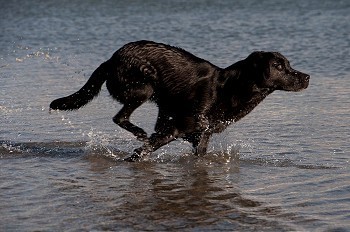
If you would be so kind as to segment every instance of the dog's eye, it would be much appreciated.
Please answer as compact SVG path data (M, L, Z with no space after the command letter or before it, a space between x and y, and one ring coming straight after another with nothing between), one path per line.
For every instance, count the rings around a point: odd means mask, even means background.
M282 71L283 69L283 65L279 63L273 63L273 65L278 71Z

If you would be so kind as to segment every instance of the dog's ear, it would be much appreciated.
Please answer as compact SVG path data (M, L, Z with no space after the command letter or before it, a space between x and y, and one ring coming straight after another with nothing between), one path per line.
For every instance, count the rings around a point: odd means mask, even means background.
M250 62L248 63L254 67L252 68L257 68L261 63L264 57L264 53L266 52L260 51L254 51L254 52L250 54L247 58L247 60Z
M260 51L255 51L248 56L246 60L247 68L249 70L251 70L251 74L255 80L259 82L265 79L268 79L270 75L269 62L270 56L268 52Z

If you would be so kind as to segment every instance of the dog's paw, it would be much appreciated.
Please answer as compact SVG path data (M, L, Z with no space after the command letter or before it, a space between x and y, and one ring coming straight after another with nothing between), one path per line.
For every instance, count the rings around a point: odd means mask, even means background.
M143 134L145 135L139 135L137 136L137 140L142 141L140 142L148 143L149 141L149 137L148 139L147 134Z
M147 142L148 141L148 137L146 132L140 128L141 129L137 131L133 134L136 136L137 140L144 142Z
M124 161L131 162L136 162L141 160L141 157L138 155L136 154L135 154L131 155L131 156L124 159Z
M132 162L141 161L143 157L150 154L151 152L151 150L149 144L145 144L145 145L139 148L135 149L133 154L129 157L124 159L126 161Z

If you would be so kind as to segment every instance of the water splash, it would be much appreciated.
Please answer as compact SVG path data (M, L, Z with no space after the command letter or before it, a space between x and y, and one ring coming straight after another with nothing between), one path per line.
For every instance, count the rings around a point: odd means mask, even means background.
M4 141L2 142L1 143L0 152L1 150L0 154L4 154L8 153L12 155L13 154L21 154L23 153L23 149L20 145L12 144Z
M17 62L23 62L28 59L35 58L42 58L46 60L53 60L57 62L58 62L59 58L60 57L52 55L53 52L57 50L57 48L39 48L39 50L32 50L31 52L31 48L24 46L22 46L18 45L16 49L16 50L13 51L13 53L18 53L18 51L28 51L29 53L16 57L15 60Z
M14 106L12 106L8 107L4 105L0 105L0 112L1 112L7 115L8 114L16 113L24 111L23 110L23 108L14 108Z
M113 153L113 149L110 147L111 141L108 134L106 134L100 131L96 131L94 130L96 129L92 128L86 133L82 133L83 135L88 137L89 139L87 143L86 144L86 149L93 152L94 153L103 154L108 157L115 158L120 158Z

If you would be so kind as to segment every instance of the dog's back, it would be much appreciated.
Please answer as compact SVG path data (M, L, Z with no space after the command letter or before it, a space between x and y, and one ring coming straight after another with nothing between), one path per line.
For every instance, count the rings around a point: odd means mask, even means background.
M118 66L117 74L117 78L107 80L107 84L112 95L119 95L120 91L115 94L113 90L118 83L131 85L146 84L150 84L154 87L157 100L166 96L166 98L175 97L186 94L193 90L193 86L202 78L211 78L219 68L207 61L197 57L183 49L164 44L147 41L137 41L125 45L113 54L111 60Z

